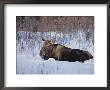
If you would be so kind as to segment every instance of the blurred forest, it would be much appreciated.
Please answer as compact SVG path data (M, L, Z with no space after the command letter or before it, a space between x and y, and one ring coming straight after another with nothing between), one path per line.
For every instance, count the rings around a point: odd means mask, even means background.
M16 19L16 31L26 31L39 32L37 31L41 32L44 31L42 32L47 31L72 31L81 29L83 30L87 30L89 29L94 30L94 16L17 16Z
M35 48L39 48L39 50L42 46L42 37L46 39L55 39L56 43L62 44L72 48L78 48L86 50L88 49L92 50L91 48L93 47L94 43L94 16L16 16L16 35L17 51L26 51L30 49L33 53L33 50L35 50Z

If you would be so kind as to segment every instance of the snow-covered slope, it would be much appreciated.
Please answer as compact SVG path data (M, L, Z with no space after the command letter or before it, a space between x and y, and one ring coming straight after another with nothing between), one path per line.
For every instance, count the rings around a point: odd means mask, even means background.
M31 33L30 35L33 37L30 39L25 39L26 34L28 35L29 33L24 32L20 31L18 34L19 38L17 38L17 47L16 45L17 57L16 63L17 67L16 70L16 74L94 74L94 59L89 60L84 62L85 63L77 62L60 61L56 61L52 58L51 58L48 60L44 60L39 56L39 52L41 48L42 45L41 38L42 33L39 32L35 33ZM77 34L71 33L71 35L69 34L65 34L65 35L61 33L55 34L55 32L53 32L52 34L51 32L51 37L56 37L56 42L64 45L71 48L78 48L83 50L87 50L88 51L94 56L94 46L91 38L93 38L94 37L90 37L89 40L86 40L86 35L82 32ZM50 37L50 33L46 32L42 34L44 37L48 38Z

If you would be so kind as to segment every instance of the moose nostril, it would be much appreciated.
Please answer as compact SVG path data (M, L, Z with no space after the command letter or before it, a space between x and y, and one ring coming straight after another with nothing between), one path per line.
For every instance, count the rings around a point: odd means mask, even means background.
M92 54L91 57L92 58L93 58Z

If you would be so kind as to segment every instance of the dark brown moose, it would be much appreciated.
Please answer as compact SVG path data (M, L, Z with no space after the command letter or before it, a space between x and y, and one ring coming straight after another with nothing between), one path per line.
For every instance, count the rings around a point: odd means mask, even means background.
M86 60L92 59L93 57L88 51L84 51L79 49L72 49L64 46L60 44L54 44L56 43L52 40L48 40L42 39L44 42L43 46L40 51L40 55L44 60L48 60L50 58L54 58L54 59L59 61L63 61L76 62L74 61L84 62Z

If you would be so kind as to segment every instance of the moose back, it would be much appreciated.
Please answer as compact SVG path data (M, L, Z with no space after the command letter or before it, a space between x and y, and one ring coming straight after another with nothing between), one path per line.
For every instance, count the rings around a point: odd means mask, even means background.
M48 60L50 58L54 58L56 60L60 61L64 61L75 62L76 61L83 62L87 60L94 58L93 57L88 51L84 51L79 49L72 49L64 46L60 44L55 44L53 40L48 40L42 39L44 42L43 46L40 51L40 55L44 60Z

